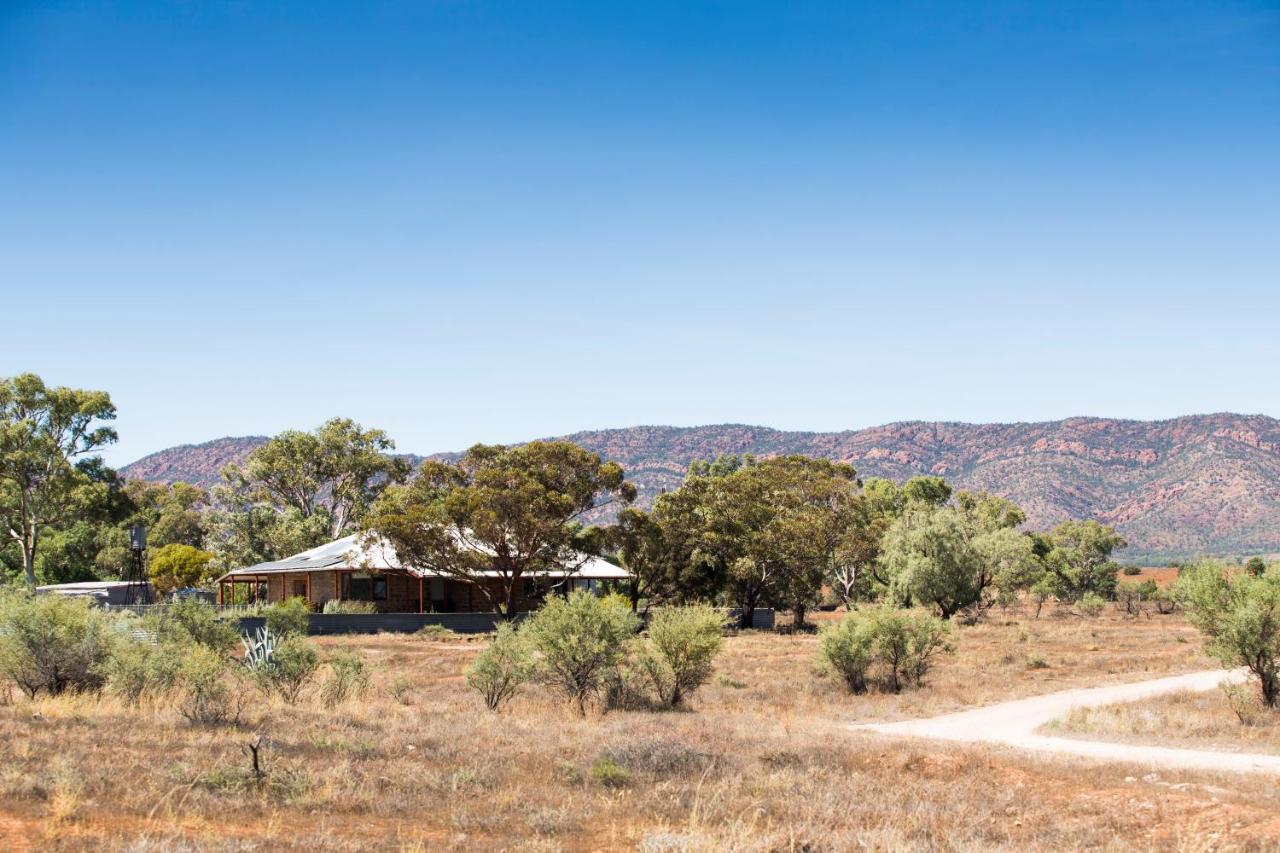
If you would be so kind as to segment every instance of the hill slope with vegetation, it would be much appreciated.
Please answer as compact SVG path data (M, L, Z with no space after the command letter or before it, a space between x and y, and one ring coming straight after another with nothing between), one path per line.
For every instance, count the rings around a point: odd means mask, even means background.
M1198 553L1239 553L1280 550L1280 422L1270 417L1216 414L1149 422L1094 418L1018 424L902 423L837 433L791 432L739 424L692 427L645 426L575 433L564 437L621 464L639 489L641 505L648 505L658 493L678 487L690 460L732 453L766 456L795 453L851 462L863 477L878 476L900 481L919 474L938 474L962 489L983 489L1007 497L1025 509L1032 526L1044 528L1069 518L1094 518L1116 527L1131 542L1125 558L1169 558ZM167 449L125 467L123 474L132 479L213 484L223 464L242 461L266 439L245 436Z

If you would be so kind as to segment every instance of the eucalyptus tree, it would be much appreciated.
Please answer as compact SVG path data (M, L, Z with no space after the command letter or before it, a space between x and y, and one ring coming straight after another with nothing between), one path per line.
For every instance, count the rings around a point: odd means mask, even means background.
M222 564L233 565L278 558L351 533L385 489L406 479L412 466L405 460L392 455L395 444L381 429L366 429L349 419L333 418L312 432L284 431L253 451L243 465L229 464L221 472L223 482L213 489L213 509L206 515L210 546L219 554Z
M456 463L427 461L407 484L389 487L376 503L366 527L389 540L404 566L431 570L472 584L506 620L515 617L526 581L535 595L579 569L587 554L603 545L597 528L583 527L586 514L613 504L628 504L635 499L635 487L625 480L620 466L567 441L537 441L514 447L476 444Z
M117 415L107 392L47 386L38 376L30 373L0 380L0 520L10 540L19 547L24 580L31 591L37 584L36 561L45 528L67 520L90 495L96 482L92 473L104 471L100 459L93 454L116 440L116 431L107 424Z

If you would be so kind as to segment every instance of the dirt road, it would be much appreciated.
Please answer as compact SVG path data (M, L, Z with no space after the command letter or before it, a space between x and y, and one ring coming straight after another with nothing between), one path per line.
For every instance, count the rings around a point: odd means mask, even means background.
M1065 716L1074 708L1133 701L1172 692L1212 690L1224 679L1243 679L1243 672L1212 670L1128 684L1066 691L931 718L891 723L854 725L854 728L888 734L964 742L1001 744L1031 751L1178 768L1260 772L1280 774L1280 755L1223 752L1080 740L1040 735L1035 731L1047 722Z

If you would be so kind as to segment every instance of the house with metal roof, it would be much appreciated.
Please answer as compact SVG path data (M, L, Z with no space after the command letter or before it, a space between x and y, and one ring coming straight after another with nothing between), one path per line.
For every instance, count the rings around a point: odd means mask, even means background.
M295 597L303 598L317 610L330 601L368 601L380 612L484 612L492 610L488 597L477 585L498 582L498 572L484 572L473 581L420 568L405 566L390 543L372 534L354 534L275 562L266 562L230 571L216 580L219 604L254 602L272 603ZM525 580L522 609L533 609L546 592L566 592L572 588L605 589L629 579L627 571L599 557L578 553L571 566L562 570L543 571Z

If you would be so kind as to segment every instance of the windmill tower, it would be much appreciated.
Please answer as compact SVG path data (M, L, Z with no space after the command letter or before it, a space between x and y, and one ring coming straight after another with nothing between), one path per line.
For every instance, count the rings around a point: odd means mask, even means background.
M124 578L128 585L125 591L125 604L153 604L152 589L147 579L145 567L146 533L144 524L136 523L130 529L130 542L131 560Z

